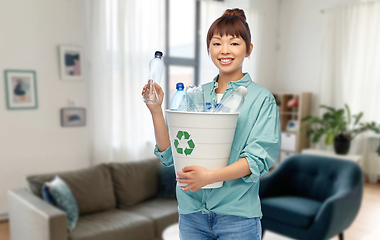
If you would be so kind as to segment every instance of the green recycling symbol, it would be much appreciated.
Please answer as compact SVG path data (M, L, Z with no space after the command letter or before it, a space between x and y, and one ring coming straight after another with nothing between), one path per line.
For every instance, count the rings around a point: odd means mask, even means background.
M178 131L174 140L174 145L177 152L177 153L183 155L183 154L186 156L191 155L195 147L195 145L193 141L190 137L190 135L188 132L184 131ZM184 150L182 146L180 146L180 140L188 142L187 143L187 145L185 149Z

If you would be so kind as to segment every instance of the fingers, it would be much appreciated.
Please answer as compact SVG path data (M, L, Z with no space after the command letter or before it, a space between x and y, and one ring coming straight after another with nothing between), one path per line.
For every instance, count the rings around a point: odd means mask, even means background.
M185 178L176 178L176 181L180 183L188 183L188 180Z
M182 170L183 172L187 172L195 170L196 167L191 165L192 166L185 166Z
M154 85L156 89L157 90L162 91L162 88L160 87L161 86L156 83L154 83Z
M144 85L142 92L142 96L146 91L147 87L147 83L146 85Z
M187 175L189 175L183 172L177 172L177 176L180 178L187 178Z
M164 93L162 89L157 83L154 83L154 86L158 95L162 95L163 97Z
M194 192L200 189L200 187L195 185L196 183L195 184L192 180L180 178L177 178L176 181L183 184L187 184L187 186L184 186L180 188L185 191L185 192L191 190L191 192Z
M190 190L191 192L195 192L201 188L197 187L196 187L189 184L190 185L188 185L185 187L181 187L182 190L185 191L185 192Z

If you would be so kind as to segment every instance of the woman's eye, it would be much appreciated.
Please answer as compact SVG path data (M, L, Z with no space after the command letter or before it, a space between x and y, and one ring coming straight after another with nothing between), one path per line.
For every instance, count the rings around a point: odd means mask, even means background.
M219 43L213 43L214 46L219 46L221 44Z
M236 46L240 45L237 43L232 43L232 45Z

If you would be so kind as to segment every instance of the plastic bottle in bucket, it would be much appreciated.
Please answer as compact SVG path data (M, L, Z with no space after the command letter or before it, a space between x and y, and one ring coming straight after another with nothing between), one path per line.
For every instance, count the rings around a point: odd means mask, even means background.
M248 93L248 90L244 86L240 86L235 90L226 95L226 97L221 101L219 106L215 109L215 112L227 112L232 113L236 112L240 109L244 102L245 97Z
M175 111L185 111L187 110L186 97L184 89L184 84L181 82L180 82L176 84L176 88L177 90L175 94L173 96L170 103L170 110Z
M202 86L189 86L187 87L186 88L186 93L187 107L187 111L192 112L204 112L206 107L205 108L204 90Z
M143 96L143 100L145 103L152 104L157 104L158 102L158 97L155 88L153 84L154 83L160 84L160 81L164 67L164 63L162 59L163 53L159 51L155 51L155 57L150 61L149 66L149 70L150 74L149 75L147 87L145 92Z

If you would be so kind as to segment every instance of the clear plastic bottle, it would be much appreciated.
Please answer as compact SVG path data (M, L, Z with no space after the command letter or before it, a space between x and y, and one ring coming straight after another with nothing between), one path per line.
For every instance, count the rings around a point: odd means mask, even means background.
M184 84L181 82L180 82L176 84L176 88L177 90L175 94L173 96L170 103L170 110L177 111L186 111L187 109L186 99L186 95L184 89Z
M233 113L238 111L244 103L245 97L248 93L248 89L243 86L240 86L235 90L226 95L224 99L220 102L220 104L215 110L215 112L228 112Z
M160 82L162 74L164 67L164 63L162 59L163 53L159 51L155 51L155 57L150 61L149 66L149 77L147 85L148 85L143 96L143 101L148 104L157 104L158 102L158 97L153 83L161 84L160 83Z
M199 86L190 86L186 87L187 110L187 111L194 112L204 112L206 108L205 104L204 91L203 87L201 85Z

